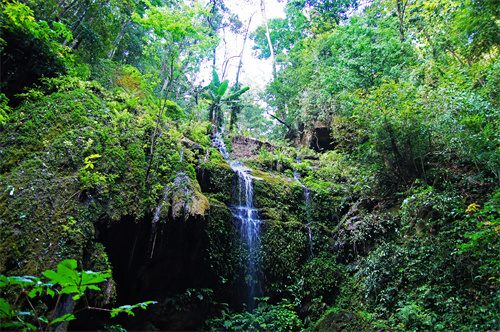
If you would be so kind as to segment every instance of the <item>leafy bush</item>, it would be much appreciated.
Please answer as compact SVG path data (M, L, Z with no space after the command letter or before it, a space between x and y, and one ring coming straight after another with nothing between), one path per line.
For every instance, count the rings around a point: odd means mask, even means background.
M57 271L47 270L42 274L50 281L46 282L42 282L40 278L31 276L25 276L21 277L15 276L7 277L0 274L0 287L3 293L12 293L18 290L17 298L23 297L29 305L29 309L18 309L17 299L13 304L9 304L2 293L2 298L0 298L0 309L1 327L11 329L34 330L48 330L50 326L58 323L65 322L76 319L72 312L66 313L59 317L55 317L56 310L63 294L70 295L74 301L83 298L85 302L85 309L90 309L110 312L111 317L114 317L120 313L126 313L133 316L134 314L132 310L136 308L141 308L145 309L148 305L156 303L155 301L148 301L132 305L124 305L117 308L109 309L91 307L85 294L87 290L101 291L99 284L106 281L111 276L108 272L77 271L77 264L76 260L68 259L63 261L58 264ZM57 294L57 300L52 316L46 317L34 308L35 301L31 300L37 297L41 297L45 294L53 297Z
M247 311L240 313L226 313L224 310L222 318L213 318L207 321L207 323L211 331L217 331L221 330L232 331L297 331L302 329L302 323L296 312L292 310L293 305L285 301L279 303L275 305L269 304L265 302L269 298L263 298L261 303L252 313Z
M468 241L457 246L463 255L471 255L476 261L480 265L479 269L480 273L479 277L486 279L490 282L498 286L500 282L500 260L498 256L498 245L500 241L500 190L497 190L481 209L479 205L474 203L470 205L466 212L471 213L467 221L472 223L476 222L477 226L476 230L469 232L464 235Z
M413 190L412 195L406 198L401 205L401 215L403 224L407 227L412 226L416 227L418 234L425 230L429 232L429 228L441 226L452 221L459 216L459 212L462 206L461 198L454 195L449 192L441 192L430 186L422 186Z

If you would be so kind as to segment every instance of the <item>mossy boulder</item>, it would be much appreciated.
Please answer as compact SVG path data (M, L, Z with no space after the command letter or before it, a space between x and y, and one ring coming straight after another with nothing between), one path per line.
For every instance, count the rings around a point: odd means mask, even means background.
M180 172L174 180L174 187L172 190L172 200L171 204L172 208L172 218L175 219L183 218L185 220L192 218L204 219L207 211L210 207L208 199L200 192L200 187L198 183L193 181L184 173Z
M266 173L259 172L255 172L254 188L255 204L258 208L262 209L264 214L264 218L275 220L297 222L300 211L300 207L304 202L302 188L292 181L286 178L276 176L272 176Z
M231 204L231 200L233 187L233 181L235 181L235 174L228 163L227 164L218 151L214 149L210 149L208 151L210 158L207 162L203 162L199 164L196 170L196 176L202 192L209 197L216 200L229 205Z
M212 207L197 181L195 167L203 163L204 151L208 150L209 140L204 137L199 141L191 140L200 136L198 126L191 126L188 139L183 135L177 125L164 118L155 141L155 148L151 149L151 138L155 125L155 107L135 102L132 108L115 99L102 89L86 83L64 81L47 93L40 92L35 99L13 111L0 139L0 159L2 173L0 177L0 273L10 275L28 275L41 276L43 271L55 268L60 261L70 258L78 260L80 268L96 271L112 270L113 274L99 296L95 294L90 298L96 306L108 305L115 299L137 301L133 294L138 294L139 290L133 287L127 287L126 276L133 280L154 280L157 286L146 289L163 300L175 287L216 286L231 278L236 265L231 263L231 242L234 237L230 215L224 204L218 203ZM229 200L233 173L227 165L213 155L206 164L216 175L211 174L214 193L224 188L220 197ZM161 203L165 187L171 189L166 206L168 212L159 219L157 251L149 249L154 212ZM212 274L209 253L223 256L214 259ZM227 228L222 235L217 233L222 224ZM144 277L147 271L155 272L150 279ZM161 278L167 270L174 271L166 278ZM148 179L145 173L149 163L151 167ZM215 273L221 272L222 279L218 280ZM165 251L159 256L155 256L161 249Z

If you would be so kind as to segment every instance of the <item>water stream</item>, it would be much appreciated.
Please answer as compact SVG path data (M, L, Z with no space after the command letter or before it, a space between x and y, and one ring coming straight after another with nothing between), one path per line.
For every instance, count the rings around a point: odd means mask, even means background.
M300 184L303 189L304 193L304 199L307 224L308 238L309 249L310 253L309 252L310 257L314 257L313 248L311 222L311 207L310 194L310 188L304 185L300 180L300 174L294 169L294 180ZM296 161L297 165L302 163L302 159L300 155L297 155Z
M213 146L218 148L233 170L238 178L237 185L234 191L235 195L233 199L234 204L231 208L233 218L239 225L242 250L242 256L239 258L243 261L244 269L244 289L243 291L247 310L252 311L255 307L256 303L255 298L262 296L261 277L262 272L260 266L259 250L261 245L259 234L260 234L260 226L262 222L259 217L258 210L254 207L253 200L254 195L253 190L253 181L254 177L251 174L252 170L241 163L237 161L231 161L224 142L219 132L214 137L212 141Z
M182 165L184 150L184 148L182 148L180 152L180 154L179 163L181 163Z

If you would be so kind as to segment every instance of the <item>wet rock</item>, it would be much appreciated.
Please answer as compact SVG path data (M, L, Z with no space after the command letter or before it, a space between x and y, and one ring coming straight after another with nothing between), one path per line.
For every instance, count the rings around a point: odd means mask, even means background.
M210 207L208 200L203 194L201 194L199 185L191 180L188 176L183 173L180 173L175 180L172 198L172 218L175 219L182 217L186 220L191 217L204 218L205 213Z
M332 131L331 127L327 124L322 122L317 122L310 128L304 129L300 135L296 140L296 144L313 149L319 152L327 150L334 150L335 146L335 142L332 137Z
M257 158L259 154L259 150L264 149L270 152L274 152L275 147L269 143L260 141L252 138L245 137L240 135L235 135L232 140L232 150L230 156L233 160L238 159L246 159L251 160Z
M189 139L190 138L183 137L181 140L181 145L186 148L196 151L200 151L202 150L201 145Z

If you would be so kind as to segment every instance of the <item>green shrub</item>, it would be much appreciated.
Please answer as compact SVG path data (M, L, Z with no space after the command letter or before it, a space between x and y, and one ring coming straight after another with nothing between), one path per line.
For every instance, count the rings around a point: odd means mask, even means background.
M300 331L303 327L302 323L297 313L292 310L293 305L285 301L279 303L275 305L266 303L267 298L264 298L257 308L251 313L247 311L240 313L223 312L222 318L213 318L207 321L209 327L211 331L218 331L222 330L231 331Z
M132 305L124 305L117 308L110 309L90 307L86 294L87 290L102 291L98 285L106 281L111 276L108 272L77 271L77 260L68 259L58 263L57 271L49 270L42 273L49 281L44 283L39 277L27 276L20 277L0 275L0 288L2 292L2 298L0 298L0 315L2 328L26 330L49 330L51 325L74 320L75 316L70 312L58 318L54 314L46 316L36 310L33 304L35 298L42 298L45 294L53 297L57 295L56 307L52 310L55 314L61 295L68 294L75 300L84 299L86 309L108 311L113 318L120 313L126 313L131 316L135 315L132 310L136 308L145 308L156 301L148 301ZM18 300L21 296L29 306L28 308L19 308L17 300L11 304L3 297L9 293L16 296Z

